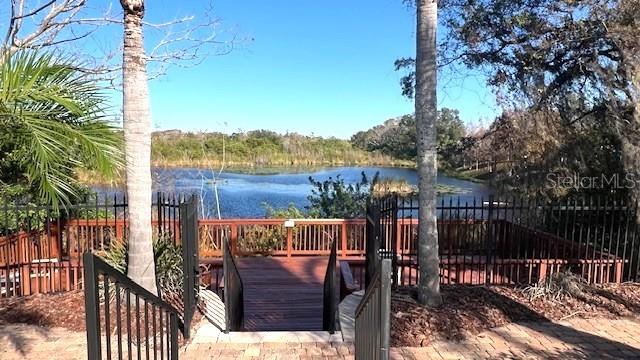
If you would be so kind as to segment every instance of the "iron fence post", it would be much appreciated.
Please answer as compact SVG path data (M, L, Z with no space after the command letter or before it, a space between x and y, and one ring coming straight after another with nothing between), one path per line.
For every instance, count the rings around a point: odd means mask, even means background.
M485 271L485 282L490 285L493 275L493 270L492 259L494 240L494 235L493 222L492 220L493 216L493 212L494 200L493 195L490 195L489 198L488 217L487 224L487 240L486 238L487 249Z
M398 275L398 225L398 204L399 198L397 194L392 195L392 205L391 209L392 213L391 236L391 243L390 245L391 249L387 249L392 257L392 275L393 273L392 282L393 284L397 284L399 278Z
M172 313L170 315L170 324L171 342L171 347L170 354L172 360L178 360L178 330L177 315ZM185 324L185 331L187 329Z
M95 267L95 264L93 260L93 254L89 253L83 255L85 305L87 344L88 360L101 359L100 332L98 302L99 298Z
M162 225L163 220L162 218L163 214L163 210L161 200L161 192L158 191L156 194L157 217L157 221L158 237L162 237L162 231L163 223Z
M390 322L391 300L391 288L392 282L391 265L389 260L382 260L381 267L382 274L381 278L380 307L380 317L381 321L380 336L380 360L389 360L390 330Z
M380 200L370 202L368 209L367 220L367 232L365 254L365 290L369 285L375 273L378 260L378 253L380 249L381 223L380 225Z
M198 209L196 196L195 195L186 202L179 204L180 228L182 242L183 268L183 286L184 308L184 326L185 324L184 334L185 338L190 338L190 328L197 299L196 293L198 264L197 241L197 236L198 226L197 219Z
M190 276L189 272L190 268L189 233L188 225L189 211L187 203L181 203L179 206L181 229L182 248L183 264L183 290L184 312L185 338L189 338L190 321L189 320L189 313L191 309L191 298L189 294L189 290Z
M228 257L231 256L229 247L228 240L224 239L223 242L223 282L224 280L223 289L223 300L225 307L225 333L229 333L232 327L231 322L231 308L230 310L231 302L231 292L230 275L230 266Z

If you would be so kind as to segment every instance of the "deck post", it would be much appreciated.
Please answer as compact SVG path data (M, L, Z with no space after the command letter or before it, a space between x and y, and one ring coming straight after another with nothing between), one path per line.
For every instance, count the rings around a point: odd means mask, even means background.
M237 250L238 230L238 225L234 223L233 225L232 223L230 227L231 231L230 245L231 251L231 255L233 256L237 255L238 249Z
M119 240L124 238L124 222L120 221L117 219L116 218L114 225L115 223L116 238L119 239Z
M615 283L619 284L622 282L623 262L616 259L615 262Z
M539 264L539 274L538 281L540 282L546 280L547 270L548 263L543 259L542 258Z
M343 220L341 230L341 253L342 257L346 257L347 255L347 225L346 220Z
M404 255L404 246L402 233L402 229L403 221L398 221L397 216L394 219L395 223L396 243L396 253L399 255Z
M287 233L287 257L291 257L292 255L292 236L293 236L291 227L287 227L286 229Z
M26 263L20 263L20 294L23 296L32 295L32 282L31 277L30 264Z

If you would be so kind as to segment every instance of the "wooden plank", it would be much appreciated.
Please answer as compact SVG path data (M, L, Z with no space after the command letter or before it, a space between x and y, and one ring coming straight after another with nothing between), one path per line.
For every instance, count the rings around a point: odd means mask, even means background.
M271 257L250 257L237 259L237 265L243 281L244 289L245 313L245 330L250 331L268 331L287 330L291 331L322 330L323 288L324 275L329 257L313 257L275 258Z

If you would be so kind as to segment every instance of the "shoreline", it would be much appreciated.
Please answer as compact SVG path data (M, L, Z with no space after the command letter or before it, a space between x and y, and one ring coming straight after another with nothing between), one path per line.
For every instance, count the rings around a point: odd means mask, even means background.
M311 172L325 169L347 167L354 167L358 168L371 167L407 169L416 169L411 163L404 161L400 161L396 163L323 163L305 165L242 165L238 164L228 165L224 167L223 172L238 174L257 175L274 175L284 173L294 173ZM80 182L85 185L94 186L120 186L124 185L124 174L113 180L104 179L98 174L92 171L78 170L76 174ZM151 169L152 173L157 170L186 169L199 170L218 173L220 171L220 167L205 166L205 164L195 162L190 164L160 164L152 162Z
M297 162L266 162L262 163L250 162L226 162L223 169L280 169L305 168L310 169L328 167L391 167L406 168L415 167L415 162L406 160L384 160L380 161L373 160L369 161L319 161ZM152 168L186 168L209 169L219 170L222 164L216 161L214 162L206 160L195 160L186 162L180 161L174 162L152 161Z
M286 173L293 174L298 173L313 172L325 169L345 168L362 168L373 167L397 169L417 169L414 164L403 161L394 164L366 163L352 163L300 165L272 165L250 166L234 164L224 167L223 172L236 174L257 175L274 175ZM90 186L104 186L119 187L124 185L124 178L123 176L115 180L108 180L103 178L91 171L81 171L77 173L78 178L82 184ZM218 173L220 168L213 168L205 166L197 166L203 164L190 164L188 167L181 164L152 164L152 172L158 170L187 169L200 170ZM456 171L444 170L439 170L439 174L455 179L482 184L484 180L466 176Z

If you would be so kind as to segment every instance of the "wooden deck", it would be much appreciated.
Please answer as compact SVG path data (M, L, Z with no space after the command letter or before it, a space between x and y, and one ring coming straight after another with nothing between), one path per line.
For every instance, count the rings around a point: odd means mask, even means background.
M295 257L287 258L265 257L257 257L235 258L243 282L244 290L245 316L245 331L272 331L285 330L289 331L322 330L323 294L323 282L329 257L316 257Z

